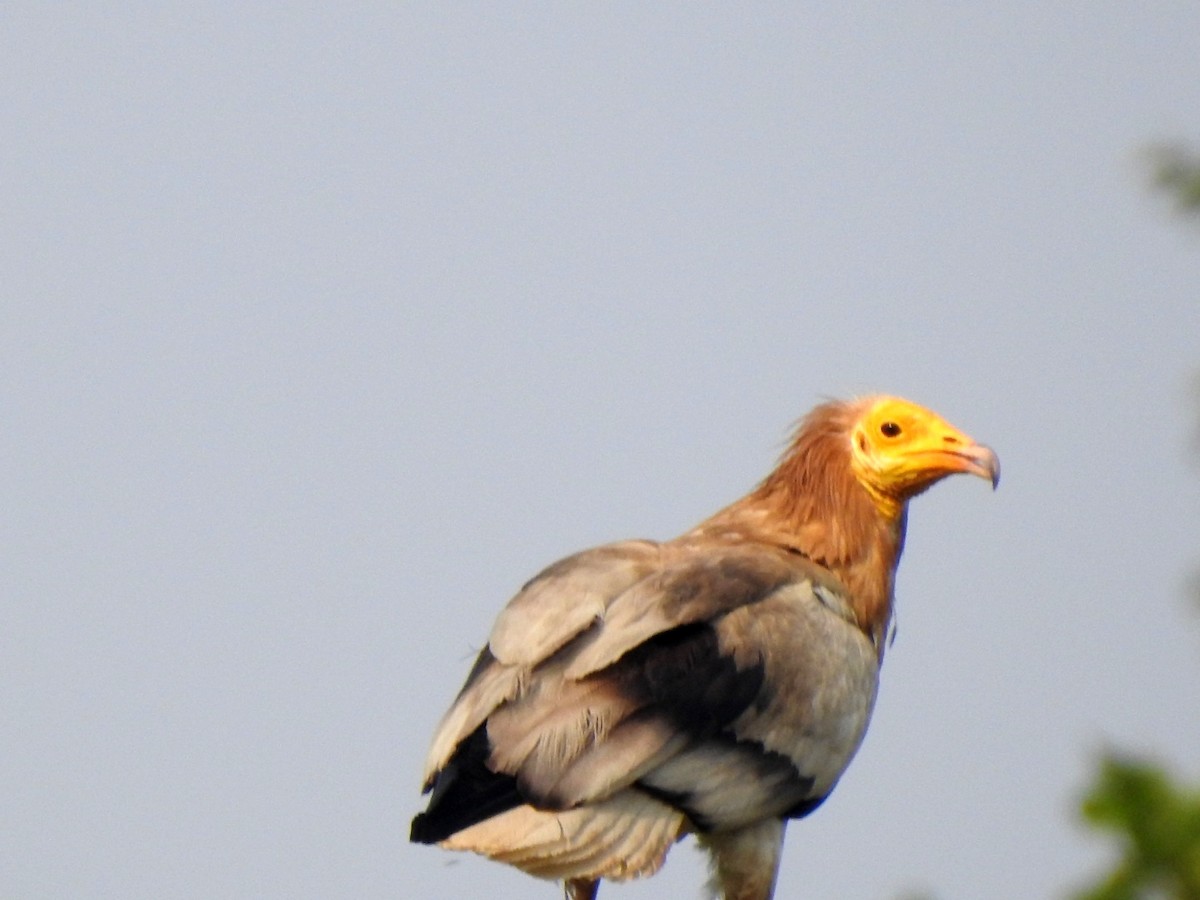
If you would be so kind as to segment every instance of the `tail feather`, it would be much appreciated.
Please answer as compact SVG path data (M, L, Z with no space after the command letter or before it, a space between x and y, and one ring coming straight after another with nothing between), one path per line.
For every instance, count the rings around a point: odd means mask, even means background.
M526 805L516 807L459 831L439 843L446 849L469 850L516 867L532 875L553 880L603 878L621 880L651 875L661 867L672 844L687 832L686 818L677 810L637 790L625 790L604 801L561 812L540 811Z

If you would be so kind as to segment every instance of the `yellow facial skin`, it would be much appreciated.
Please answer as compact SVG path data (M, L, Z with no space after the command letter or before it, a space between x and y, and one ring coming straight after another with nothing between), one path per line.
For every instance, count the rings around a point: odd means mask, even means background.
M871 495L881 512L890 517L898 516L906 501L946 476L959 473L972 474L989 480L995 488L999 481L1000 467L997 455L988 447L978 443L931 411L908 401L893 397L879 397L870 401L851 433L852 463L856 476Z

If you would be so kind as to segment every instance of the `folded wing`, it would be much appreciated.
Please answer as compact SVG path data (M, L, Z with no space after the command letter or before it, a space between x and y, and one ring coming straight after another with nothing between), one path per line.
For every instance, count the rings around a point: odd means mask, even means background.
M675 839L688 831L729 831L771 818L803 815L831 790L861 740L875 695L876 652L850 618L833 577L802 557L770 545L708 535L664 544L638 541L600 547L556 563L525 586L502 612L461 693L436 732L427 765L426 788L433 791L428 809L413 822L413 839L481 852L545 877L622 878L654 871Z

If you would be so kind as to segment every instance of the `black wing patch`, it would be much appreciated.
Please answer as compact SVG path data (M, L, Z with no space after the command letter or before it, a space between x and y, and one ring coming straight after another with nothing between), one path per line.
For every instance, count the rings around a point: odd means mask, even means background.
M625 692L640 701L639 705L666 718L680 730L698 739L714 735L752 704L763 686L764 668L762 662L739 669L734 660L720 652L717 634L709 622L685 625L657 634L633 649L612 666L592 677L611 678Z
M721 654L717 636L709 623L694 623L659 633L624 655L619 661L587 678L605 681L631 700L632 717L650 716L664 719L694 743L714 737L753 703L763 684L764 670L762 663L740 669L731 657ZM527 802L539 808L561 808L562 800L550 790L546 795L510 774L493 771L488 765L491 749L485 722L460 744L448 764L437 774L427 810L413 819L410 840L421 843L437 843L463 829ZM580 755L564 762L564 770L576 764L587 766L588 752L597 745L587 744ZM480 655L475 673L492 661L486 648ZM672 803L687 812L685 803ZM668 800L667 791L657 795Z
M486 765L489 749L485 725L481 725L458 747L450 761L437 775L427 809L412 820L409 841L427 844L438 843L463 829L525 803L512 776L491 771Z

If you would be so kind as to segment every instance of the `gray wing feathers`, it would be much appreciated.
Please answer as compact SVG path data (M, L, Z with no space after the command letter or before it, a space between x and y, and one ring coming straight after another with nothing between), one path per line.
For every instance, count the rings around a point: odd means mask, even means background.
M762 544L683 541L665 545L634 541L589 550L553 565L532 581L502 611L479 663L435 735L426 770L427 786L465 738L486 721L492 771L514 775L523 794L545 809L569 810L606 800L637 781L667 797L688 795L680 803L702 821L749 823L764 815L782 815L800 801L829 791L860 742L874 697L877 662L871 642L818 591L830 591L828 581L806 560ZM693 664L683 649L645 643L683 626L703 623L712 628L697 677L712 694L698 694L684 684ZM707 720L695 697L730 708L733 719ZM673 670L656 673L660 659Z
M809 584L789 584L752 608L740 609L723 618L716 628L721 647L740 662L751 652L764 662L766 687L758 699L733 722L730 730L739 740L755 742L792 760L798 771L814 778L814 794L828 794L860 744L871 714L877 690L878 660L874 646L861 630L818 598Z
M660 545L647 541L628 541L578 553L550 566L527 584L509 603L498 617L489 639L490 651L502 664L536 666L604 616L608 604L627 589L641 580L659 565Z
M494 661L478 673L475 678L466 685L456 701L446 713L435 732L422 777L423 789L429 789L437 773L446 765L458 744L479 727L496 708L521 694L529 675L528 669L498 665Z
M733 545L697 554L686 544L678 548L665 548L663 569L633 586L613 601L605 617L604 628L587 637L566 670L566 677L579 679L610 665L631 649L657 634L679 626L709 620L768 595L798 574L786 555L759 546Z
M659 565L660 551L658 543L634 540L600 547L572 555L550 566L524 586L499 615L484 653L471 676L435 731L422 781L427 788L436 774L446 764L457 745L504 703L524 694L534 668L595 624L611 601L654 570Z
M741 744L731 740L706 743L692 747L666 761L642 780L644 784L666 795L676 797L686 804L691 815L702 824L720 823L723 829L737 828L766 817L781 816L811 795L814 783L813 778L798 774L793 763L784 756L766 754L752 744Z

